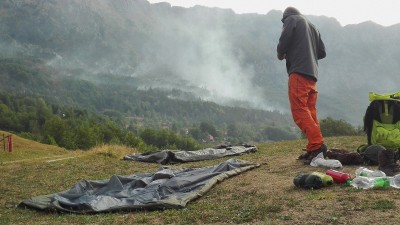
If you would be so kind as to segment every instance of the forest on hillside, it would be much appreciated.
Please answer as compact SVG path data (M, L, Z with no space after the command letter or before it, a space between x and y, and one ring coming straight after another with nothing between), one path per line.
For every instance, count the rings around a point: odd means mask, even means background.
M119 144L138 149L142 152L164 149L194 150L209 146L249 144L255 144L257 138L268 138L268 141L275 141L297 139L294 134L282 128L274 126L268 126L258 134L254 132L247 132L234 125L230 125L227 132L221 132L220 128L210 123L203 122L186 129L182 135L176 127L168 128L168 127L153 129L144 126L140 127L132 125L127 127L107 116L99 115L80 109L48 103L41 97L31 97L24 95L19 95L0 93L0 130L5 130L26 138L47 144L63 147L67 149L79 149L86 150L102 144ZM362 134L361 128L356 129L343 120L335 120L331 118L321 120L321 131L325 137L334 136L349 136Z
M194 139L189 136L183 137L163 129L156 130L148 128L144 128L139 131L131 128L125 129L119 124L105 117L100 117L86 111L58 105L46 103L42 98L36 98L6 94L0 94L0 129L14 132L20 136L47 144L55 145L69 149L79 149L86 150L98 145L109 144L119 144L138 149L140 151L144 151L155 150L165 148L193 150L198 148L198 145Z
M29 59L0 59L0 78L4 81L0 85L1 89L9 93L1 92L0 129L20 133L24 133L33 139L46 143L54 144L71 149L76 148L86 149L100 143L108 143L114 141L124 144L125 142L121 137L125 136L124 132L130 132L139 137L145 129L164 130L182 137L190 137L198 143L208 143L213 144L222 143L237 144L249 142L261 142L294 139L299 137L298 131L287 125L289 118L281 113L237 107L220 106L214 103L182 97L186 94L178 90L164 91L151 89L147 90L132 90L129 83L134 82L134 78L122 78L109 75L104 75L103 79L98 79L96 84L74 77L68 77L60 75L53 69L45 66L41 61ZM162 148L168 145L154 144ZM83 139L87 139L85 145Z

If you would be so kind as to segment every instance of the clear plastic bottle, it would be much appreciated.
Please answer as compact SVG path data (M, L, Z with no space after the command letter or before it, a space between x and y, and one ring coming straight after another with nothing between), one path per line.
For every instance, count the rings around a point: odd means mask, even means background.
M376 188L386 188L391 187L392 179L392 177L377 177L379 178L374 178L374 183L373 187Z
M372 179L363 176L359 176L350 181L349 183L350 185L358 189L367 189L372 188L373 184Z
M362 176L365 177L386 177L386 175L383 171L379 170L375 170L375 171L368 169L364 167L360 167L354 172L356 173L356 177Z
M391 187L395 188L400 189L400 174L398 174L394 176L393 177L391 181Z
M350 185L358 189L362 189L381 188L386 188L391 187L393 183L391 177L371 177L359 176L355 178L350 182Z

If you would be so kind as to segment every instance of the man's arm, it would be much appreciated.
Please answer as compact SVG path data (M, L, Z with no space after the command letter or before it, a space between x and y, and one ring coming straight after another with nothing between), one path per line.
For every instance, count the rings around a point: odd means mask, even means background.
M281 35L279 39L279 42L277 46L277 56L279 60L283 60L286 56L286 52L287 54L289 44L293 35L293 33L295 26L295 22L290 17L286 18L286 19L282 29Z
M319 44L318 53L317 57L319 59L317 60L322 59L326 57L326 53L325 46L322 40L320 34L319 36Z

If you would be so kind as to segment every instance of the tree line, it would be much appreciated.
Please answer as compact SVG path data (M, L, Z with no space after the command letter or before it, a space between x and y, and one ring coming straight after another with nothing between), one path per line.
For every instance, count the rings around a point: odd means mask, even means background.
M0 129L13 132L23 137L28 138L43 143L55 145L69 149L89 149L97 145L110 143L126 145L130 147L138 148L142 151L170 148L168 149L177 149L192 150L200 148L206 144L236 144L248 142L263 142L265 136L269 136L273 140L280 140L295 139L296 137L283 129L272 126L266 127L260 131L254 131L249 124L241 123L230 124L223 129L215 126L209 122L203 122L193 125L186 129L181 129L175 124L162 128L151 128L143 126L131 125L124 128L123 124L116 122L112 118L91 113L84 109L80 109L47 103L42 97L36 97L6 93L0 93Z
M252 127L243 123L232 124L221 130L216 128L212 123L202 122L185 130L179 130L176 126L166 129L155 129L143 127L131 126L125 128L108 117L90 113L86 110L50 104L40 97L35 98L27 96L4 93L0 93L0 129L13 132L19 135L42 143L54 145L70 149L89 149L97 145L106 144L119 144L137 148L141 152L162 149L171 149L194 150L206 146L203 144L234 143L232 144L242 143L252 140L252 142L263 142L263 136L267 136L273 141L296 139L294 135L281 128L273 126L267 126L258 132L252 131ZM355 128L345 121L328 118L321 120L321 129L324 136L362 135L361 128Z
M132 131L123 128L118 124L108 118L99 116L91 113L85 110L59 106L54 104L49 104L42 98L35 98L27 96L17 95L5 93L0 93L0 129L13 132L23 137L28 138L43 143L55 145L69 149L89 149L97 145L106 144L119 144L137 148L141 151L145 151L168 148L173 149L195 150L200 147L192 137L183 137L166 130L145 129L142 131Z

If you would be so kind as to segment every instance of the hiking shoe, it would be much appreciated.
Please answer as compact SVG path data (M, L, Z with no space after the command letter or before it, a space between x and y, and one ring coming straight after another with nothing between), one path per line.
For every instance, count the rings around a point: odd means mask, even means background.
M387 176L392 176L396 175L400 173L400 169L399 165L396 164L395 159L395 151L391 149L387 149L379 152L378 157L379 161L379 165L378 170L380 170L384 172Z
M308 160L309 156L310 156L310 152L307 152L302 154L296 159L299 160L303 161Z
M323 157L325 158L327 153L327 146L324 144L322 144L320 148L316 150L310 152L306 152L309 153L308 158L307 158L302 161L306 164L310 164L313 158L314 159L318 154L323 153Z

